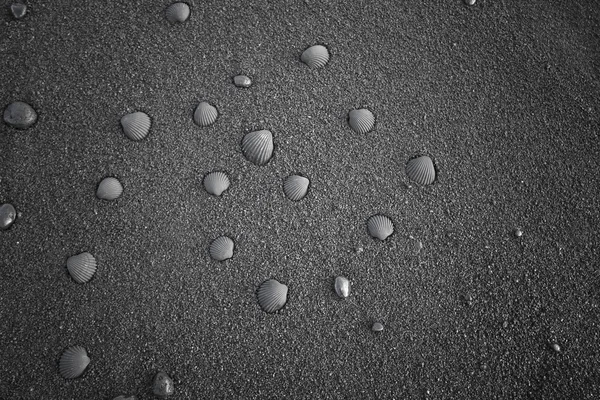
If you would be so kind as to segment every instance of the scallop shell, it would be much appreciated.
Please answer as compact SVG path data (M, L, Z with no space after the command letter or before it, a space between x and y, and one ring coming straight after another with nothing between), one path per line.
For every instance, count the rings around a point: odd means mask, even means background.
M153 394L159 397L166 397L172 395L174 392L174 384L172 379L163 371L159 371L154 377L153 386Z
M122 117L120 121L124 132L126 136L130 139L134 141L139 141L145 138L148 134L151 126L151 122L150 118L146 113L142 112L133 112L135 113L128 114Z
M306 49L301 56L301 61L303 62L312 68L320 68L326 65L329 60L329 53L326 47L321 45L316 45Z
M384 328L382 324L378 322L375 322L372 326L372 331L378 332L383 331Z
M284 183L283 189L285 194L290 200L297 201L301 200L307 193L310 181L306 178L301 176L296 175L292 175L287 177Z
M5 108L3 116L6 123L11 126L18 129L27 129L33 125L37 120L37 113L29 104L19 101L10 104Z
M262 130L249 133L243 138L242 145L242 151L247 159L257 165L261 166L267 164L272 156L274 146L273 145L273 137L270 131L266 130Z
M14 222L16 218L17 214L15 209L12 204L7 203L0 206L0 229L5 230L9 228Z
M350 111L348 121L349 119L349 124L353 130L360 134L364 134L367 133L373 129L375 122L375 118L371 111L367 109L358 109Z
M244 75L239 75L234 77L234 82L235 86L240 87L247 88L251 86L252 82L250 78Z
M212 125L216 121L218 116L218 112L216 108L210 104L206 102L201 102L197 107L194 113L194 122L199 126L204 127Z
M208 193L216 196L220 196L230 185L230 181L226 173L219 171L215 171L217 172L212 172L205 176L203 183L205 188Z
M96 196L100 199L107 200L114 200L120 197L123 192L123 188L119 180L113 177L105 177L99 184L96 192Z
M186 21L189 17L190 13L190 9L188 4L182 2L178 2L170 5L166 10L166 16L167 20L171 23L181 23Z
M15 18L18 19L22 18L25 16L27 8L26 4L20 3L12 3L10 7L12 13Z
M339 277L336 277L334 286L336 293L339 297L344 298L348 297L350 293L350 283L348 279L342 276L337 276Z
M261 284L257 291L258 303L263 310L268 313L273 313L281 309L286 304L288 288L285 284L282 284L276 280L270 279Z
M85 252L80 254L72 256L67 259L67 268L70 274L74 280L78 283L85 283L89 281L95 273L97 268L97 264L95 259L89 252Z
M394 232L394 227L391 219L383 215L377 215L371 216L367 222L367 226L369 234L373 237L382 240L384 240Z
M84 371L89 364L90 360L85 349L80 346L74 346L67 349L63 352L59 362L59 371L62 376L67 379L71 379L79 377Z
M232 239L226 236L221 236L214 240L211 244L209 250L210 256L215 260L219 261L223 261L232 258L234 249L234 243Z
M408 161L406 167L406 173L409 178L419 184L426 185L433 183L435 179L436 175L435 168L433 162L430 157L426 156L422 156L420 157L414 158Z

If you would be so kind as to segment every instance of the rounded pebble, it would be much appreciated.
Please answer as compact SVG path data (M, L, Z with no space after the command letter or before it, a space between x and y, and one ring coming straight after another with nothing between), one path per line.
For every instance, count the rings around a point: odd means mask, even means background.
M349 280L345 277L341 276L337 276L335 280L334 287L335 290L337 295L341 298L346 298L349 296L350 292L350 284Z
M556 343L553 343L551 346L554 351L556 352L560 352L561 350L560 346Z
M23 18L26 14L27 8L26 4L20 3L12 3L10 7L12 13L14 17L14 18L19 19Z
M235 86L245 88L247 88L251 86L252 82L250 78L244 75L238 75L233 78Z
M4 115L4 121L9 125L18 129L27 129L33 125L37 120L37 113L29 104L19 101L10 104L5 108Z
M464 0L465 4L470 5L468 6L472 6L475 5L476 1L477 0Z
M153 394L160 397L164 398L174 394L174 384L172 379L163 371L159 371L155 376L153 383Z
M523 235L523 231L519 228L514 231L515 238L516 237L521 237Z
M372 327L372 331L377 332L383 331L384 328L382 324L378 322L375 322Z
M135 395L131 396L121 395L116 397L112 400L137 400L137 397Z
M17 215L15 208L11 204L7 203L0 206L0 229L5 230L9 228L15 222Z

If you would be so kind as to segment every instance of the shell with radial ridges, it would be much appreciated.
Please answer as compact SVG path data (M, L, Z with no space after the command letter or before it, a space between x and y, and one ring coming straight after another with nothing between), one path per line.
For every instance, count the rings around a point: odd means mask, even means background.
M390 218L386 216L377 214L369 218L367 222L367 226L369 234L374 238L377 238L381 240L385 240L388 237L394 232L394 228L393 223Z
M217 108L207 102L201 102L197 107L194 113L194 121L198 126L202 127L206 127L211 125L215 123L218 117L218 113Z
M337 276L335 280L334 287L335 290L337 295L341 298L346 298L349 296L350 292L350 284L349 280L345 277L341 276Z
M316 45L306 49L301 56L301 61L308 65L309 67L314 68L320 68L324 66L328 63L329 59L329 53L326 47L321 45Z
M367 109L357 109L350 111L348 118L349 124L354 131L360 134L364 134L369 132L373 129L375 122L375 118L371 111Z
M287 177L284 183L283 189L285 194L289 199L294 201L298 201L305 197L307 193L309 186L310 182L308 178L302 176L296 175L292 175Z
M427 185L431 184L435 181L436 175L435 167L431 158L427 156L422 156L420 157L414 158L408 161L406 167L406 173L409 179L419 184L423 185Z
M151 125L151 119L146 113L142 112L135 112L123 116L120 121L124 134L131 140L135 141L139 141L143 139L148 135Z
M86 283L92 278L95 273L97 268L97 264L94 256L87 252L85 252L80 254L72 256L67 259L67 269L72 278L78 283Z
M215 260L219 261L223 261L229 259L233 257L234 247L234 243L232 239L226 236L222 236L215 239L211 244L209 250L210 256Z
M81 376L89 364L90 360L85 349L80 346L74 346L65 350L62 355L59 362L59 371L62 376L67 379L73 379Z
M117 178L111 177L105 177L99 184L96 192L96 196L100 199L109 201L114 200L118 198L122 195L123 191L123 186Z
M288 287L274 279L270 279L261 284L257 291L258 302L261 308L267 313L274 313L282 308L286 304L287 300Z
M190 9L188 4L182 2L178 2L170 5L166 10L166 17L169 22L173 24L176 23L181 23L186 21L189 17L190 13Z
M212 172L205 176L203 183L206 191L210 194L216 196L220 196L224 191L228 189L230 185L230 181L226 172L216 171Z
M274 147L273 142L273 137L271 132L267 130L253 131L245 135L242 142L242 150L246 158L250 161L259 166L266 165L272 156Z

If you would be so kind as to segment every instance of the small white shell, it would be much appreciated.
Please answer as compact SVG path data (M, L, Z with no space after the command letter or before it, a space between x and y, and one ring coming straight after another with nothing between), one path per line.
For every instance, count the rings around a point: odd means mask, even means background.
M371 111L367 109L358 109L350 111L348 121L353 130L360 134L364 134L367 133L373 129L375 122L375 118Z
M205 176L203 183L206 191L210 194L217 196L220 196L230 185L230 181L226 173L219 171L215 171L217 172L212 172Z
M80 346L74 346L65 350L62 355L59 362L59 371L62 376L67 379L71 379L79 377L84 371L89 364L90 360L85 349Z
M350 283L348 279L342 276L337 276L339 277L336 277L334 286L336 293L339 297L344 298L348 297L350 293Z
M146 113L142 112L133 112L135 113L128 114L122 117L120 121L124 132L126 136L130 139L134 141L138 141L144 139L148 134L151 126L151 122L150 118Z
M100 199L107 200L114 200L118 198L122 195L123 191L123 187L119 181L119 180L113 177L105 177L99 184L96 192L96 196Z
M369 234L373 237L382 240L384 240L394 232L394 227L391 219L383 215L378 214L378 215L371 216L367 222L367 226Z
M306 178L298 175L292 175L287 177L284 183L283 189L285 194L290 200L297 201L301 200L307 193L309 186L310 181Z
M181 23L186 21L189 17L190 13L190 9L188 4L182 2L178 2L170 5L166 10L166 16L167 20L171 23L177 23L177 22Z
M197 107L194 113L194 122L199 126L204 127L212 125L216 121L218 116L218 112L216 108L207 102L201 102Z
M320 68L326 65L329 60L329 53L326 47L320 45L316 45L306 49L301 56L301 61L303 62L312 68Z
M156 375L153 382L153 394L159 397L166 398L174 393L174 384L172 379L163 371L159 371Z
M257 165L261 166L267 164L272 156L274 146L273 145L273 137L270 131L266 130L262 130L249 133L243 138L242 145L242 151L247 159Z
M258 289L257 294L258 302L263 311L269 313L273 313L281 309L287 303L287 297L288 287L274 279L270 279L262 283Z
M434 182L436 176L435 169L433 162L428 156L423 156L415 158L408 161L406 167L406 173L409 178L417 183L424 185L430 184Z
M234 250L234 243L232 239L226 236L222 236L215 239L211 244L209 250L210 256L215 260L219 261L223 261L232 258Z
M85 252L80 254L72 256L67 259L67 267L68 271L74 280L78 283L85 283L89 281L95 273L97 268L97 264L95 259L89 252Z

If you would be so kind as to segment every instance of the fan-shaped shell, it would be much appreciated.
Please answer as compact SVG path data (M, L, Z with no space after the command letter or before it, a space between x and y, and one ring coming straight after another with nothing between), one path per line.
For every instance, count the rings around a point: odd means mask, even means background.
M435 168L433 162L430 157L426 156L422 156L420 157L414 158L408 161L406 167L406 173L409 178L419 184L426 185L433 183L435 179L436 175Z
M216 121L218 116L218 112L216 108L210 104L206 102L201 102L197 107L194 113L194 121L198 126L205 127L211 125Z
M67 379L71 379L79 377L84 371L89 364L90 360L85 349L80 346L74 346L65 350L62 355L59 362L59 371L62 376Z
M96 196L100 199L107 200L114 200L120 197L123 192L123 188L119 180L113 177L105 177L99 184L96 192Z
M286 178L283 188L285 194L290 200L297 201L301 200L307 193L309 186L310 181L306 178L301 176L293 175Z
M151 125L151 119L146 113L142 112L135 112L123 116L120 121L124 132L126 136L130 139L134 141L139 141L143 139L148 135Z
M315 45L308 48L302 53L300 60L312 68L320 68L326 65L329 60L329 53L326 47L321 45Z
M23 18L25 16L27 8L26 4L20 3L14 2L16 3L11 4L11 11L14 17L17 19Z
M166 16L167 20L171 23L181 23L186 21L189 17L190 13L190 9L188 4L182 2L178 2L170 5L166 10Z
M7 203L0 206L0 229L5 230L9 228L14 222L16 218L17 214L15 209L12 204Z
M383 330L384 328L382 324L378 322L375 322L372 326L372 330L376 332L384 331Z
M285 284L282 284L276 280L270 279L261 284L257 291L258 303L263 310L268 313L273 313L281 309L286 304L288 288Z
M6 123L11 126L18 129L26 129L32 126L37 120L37 113L29 104L19 101L10 104L5 108L3 116Z
M273 145L273 138L271 132L267 130L262 130L249 133L243 138L242 145L242 151L247 159L257 165L261 166L267 164L272 156L274 146Z
M367 226L369 234L373 237L382 240L384 240L394 232L394 227L391 219L386 216L382 215L373 215L367 222Z
M353 130L360 134L364 134L367 133L373 129L375 122L375 118L371 111L367 109L358 109L350 111L349 116L349 124Z
M211 244L209 250L210 256L214 259L218 261L223 261L232 258L234 249L234 243L232 239L226 236L221 236L214 240Z
M348 297L350 293L350 283L348 279L342 276L337 276L339 277L336 277L334 286L336 293L339 297L344 298Z
M226 173L219 171L215 171L217 172L212 172L205 176L204 181L204 185L205 189L208 193L216 196L220 196L230 185L230 181Z
M97 268L97 264L95 259L89 252L85 252L80 254L72 256L67 259L67 268L70 274L74 280L78 283L85 283L89 281L95 273Z
M234 77L234 82L235 86L240 87L246 88L250 87L252 83L251 79L247 76L243 75L239 75Z
M153 383L153 394L159 397L166 397L172 395L174 392L174 384L172 379L163 371L159 371L155 376Z

